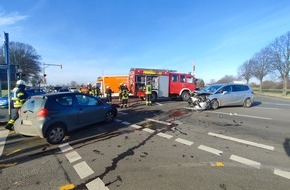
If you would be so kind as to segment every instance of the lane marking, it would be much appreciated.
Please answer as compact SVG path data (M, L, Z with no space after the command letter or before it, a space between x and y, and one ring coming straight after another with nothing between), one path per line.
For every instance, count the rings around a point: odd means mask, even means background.
M274 174L285 178L290 179L290 172L285 171L278 169L274 169Z
M66 152L74 149L67 143L63 144L58 147L60 148L62 152Z
M273 108L263 107L253 107L253 109L264 109L277 110L283 110L278 108Z
M137 129L139 129L143 127L135 124L133 124L129 126Z
M120 123L122 123L122 124L126 125L130 125L131 123L124 121Z
M198 148L198 149L208 152L212 153L216 155L221 156L223 152L224 151L220 151L220 150L209 147L208 146L200 145Z
M172 123L162 121L148 118L146 120L158 123L168 125L172 125Z
M155 103L159 106L163 106L163 104L156 102Z
M170 139L174 136L170 135L160 132L161 133L156 134L159 136L167 139Z
M1 158L4 148L6 139L9 133L9 130L1 130L0 133L0 156Z
M266 104L275 105L290 106L290 104L276 103L266 102L262 102L262 104Z
M75 188L74 184L66 184L68 185L64 185L59 188L59 190L71 190Z
M5 154L5 156L8 156L18 152L22 150L20 149L16 149L12 151Z
M90 175L94 174L94 172L84 160L83 162L81 162L73 166L76 171L81 179L83 179L89 176Z
M175 141L186 145L191 146L193 143L194 145L194 142L183 139L179 138L175 139Z
M143 128L145 129L141 129L146 132L153 133L156 131L148 128Z
M14 163L0 164L0 167L8 167L17 165L17 162L14 162Z
M261 164L260 163L249 159L234 155L231 155L230 159L234 161L237 161L238 162L249 166L252 167L259 169L260 169Z
M70 152L66 154L65 155L69 161L71 163L81 159L81 156L75 151L71 151L73 152Z
M99 178L96 179L86 184L86 186L88 189L89 190L109 190L105 185L103 181Z
M114 121L118 122L122 122L122 120L118 119L114 119Z
M128 115L128 113L122 112L118 112L118 114L124 115Z
M274 147L272 146L262 144L249 141L236 138L223 135L210 132L209 131L208 135L217 137L228 140L234 141L240 143L249 145L265 149L270 150L274 150Z
M271 120L273 119L271 118L265 117L253 116L249 115L245 115L234 113L229 113L214 111L205 111L208 113L214 113L227 115L231 115L232 117L232 115L236 116L245 117L258 119Z

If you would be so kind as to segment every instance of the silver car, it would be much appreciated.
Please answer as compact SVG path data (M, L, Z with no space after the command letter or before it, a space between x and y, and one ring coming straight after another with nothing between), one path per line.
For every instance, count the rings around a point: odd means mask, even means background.
M211 105L212 109L217 109L218 107L225 106L238 106L251 107L251 106L254 101L254 93L250 86L249 86L245 84L213 84L201 90L202 92L206 92L211 94L207 98L211 101Z
M83 127L87 125L103 121L113 121L117 114L117 109L113 106L101 100L100 98L80 93L75 93L70 92L66 93L57 93L40 95L34 96L27 100L21 108L19 112L19 118L15 121L14 126L15 132L26 136L38 136L42 138L46 138L50 144L56 144L61 143L67 132Z

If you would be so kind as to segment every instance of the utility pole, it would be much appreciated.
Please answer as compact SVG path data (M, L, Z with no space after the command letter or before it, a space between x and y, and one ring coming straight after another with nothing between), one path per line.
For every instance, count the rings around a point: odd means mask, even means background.
M5 62L7 65L7 77L8 93L8 109L9 121L11 118L11 72L10 61L9 44L9 34L4 32L4 50Z

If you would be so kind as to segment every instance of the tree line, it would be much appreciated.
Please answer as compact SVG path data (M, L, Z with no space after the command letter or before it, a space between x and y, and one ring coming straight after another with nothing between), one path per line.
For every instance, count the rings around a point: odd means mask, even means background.
M249 83L249 80L254 77L259 80L260 84L260 93L262 90L263 79L270 74L278 74L282 80L283 86L282 95L287 96L287 87L289 78L290 66L290 30L287 33L278 37L271 43L254 54L250 59L245 61L238 69L238 77L245 80Z

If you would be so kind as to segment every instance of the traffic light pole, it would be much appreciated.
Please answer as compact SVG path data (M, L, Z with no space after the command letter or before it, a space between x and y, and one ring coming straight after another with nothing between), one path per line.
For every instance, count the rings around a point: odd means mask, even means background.
M46 76L45 69L49 66L60 66L62 70L62 64L47 64L43 63L43 83L46 84Z
M7 78L8 94L8 111L9 121L12 118L11 113L11 70L9 50L9 34L4 32L4 50L5 62L7 65Z

